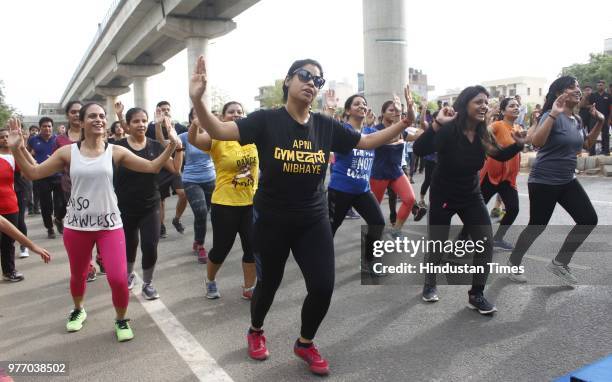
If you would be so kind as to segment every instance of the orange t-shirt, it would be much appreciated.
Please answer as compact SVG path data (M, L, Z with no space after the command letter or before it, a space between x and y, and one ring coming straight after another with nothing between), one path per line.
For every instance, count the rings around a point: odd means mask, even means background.
M520 169L520 153L509 160L505 162L500 162L488 156L483 167L480 172L480 184L484 179L485 175L488 176L489 180L492 184L497 185L504 181L510 182L511 186L516 189L516 179ZM503 148L515 143L511 133L518 125L512 126L503 121L496 121L489 127L499 145Z

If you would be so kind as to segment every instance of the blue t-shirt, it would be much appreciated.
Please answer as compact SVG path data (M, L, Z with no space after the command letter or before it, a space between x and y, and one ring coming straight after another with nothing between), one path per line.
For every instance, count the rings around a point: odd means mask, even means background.
M586 132L579 119L569 117L563 113L560 113L554 123L549 135L545 143L538 151L529 176L528 183L538 183L550 185L560 185L567 184L575 178L575 172L577 160L577 154L581 152L583 147L584 141L586 136ZM549 112L545 112L539 122L541 124L547 119Z
M188 142L188 133L181 133L179 136L185 149L184 164L184 168L182 174L182 182L199 183L207 183L213 181L216 177L214 165L209 155L200 150Z
M41 163L52 155L56 140L56 136L52 135L48 141L45 141L40 135L36 135L38 136L31 137L28 142L28 146L30 146L34 152L34 157L37 163Z
M352 194L360 194L370 191L369 179L374 159L374 150L363 150L354 148L346 154L338 153L334 153L335 157L335 163L332 170L330 182L328 187L335 190ZM373 127L364 127L361 134L366 135L377 131ZM351 125L345 123L344 126L352 129Z
M388 144L379 147L375 151L375 157L373 163L371 174L371 178L383 180L395 180L404 174L401 167L403 156L404 158L404 144ZM385 127L381 124L374 126L375 131L381 130Z

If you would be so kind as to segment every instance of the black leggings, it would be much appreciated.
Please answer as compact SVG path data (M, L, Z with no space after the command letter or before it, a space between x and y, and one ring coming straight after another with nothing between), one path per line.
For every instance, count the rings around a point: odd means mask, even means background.
M425 177L421 187L420 193L422 196L426 195L428 189L429 189L436 164L436 162L431 160L421 159L424 163L425 171Z
M477 199L465 204L460 208L450 208L444 201L436 199L436 195L430 194L430 203L428 227L428 240L448 241L451 220L454 214L458 214L462 221L467 232L474 242L479 241L483 242L484 249L483 253L474 253L473 266L480 266L484 267L485 273L475 273L473 276L472 288L470 293L481 293L484 289L488 275L489 268L487 264L491 262L492 256L492 243L490 239L492 236L492 230L490 218L485 204L481 199ZM428 254L427 262L436 265L440 265L442 258L442 252L434 251ZM431 273L426 275L425 285L436 285L436 273Z
M28 232L27 231L27 227L25 221L25 214L27 207L27 193L25 189L20 191L16 191L17 198L19 211L18 216L17 227L21 233L27 236ZM21 249L25 248L22 244Z
M519 202L518 191L512 187L509 181L503 181L494 186L486 175L481 185L480 185L485 205L488 203L495 194L499 194L504 204L506 213L500 222L500 225L496 233L493 238L495 240L502 240L510 227L513 223L518 215L519 211ZM465 227L462 230L462 237L467 234Z
M332 232L334 236L337 230L340 226L345 218L347 212L352 206L364 219L369 227L365 236L366 241L365 245L366 249L365 258L370 262L373 258L373 246L375 241L381 238L385 223L380 206L372 193L368 191L360 194L352 194L328 188L328 202L329 214Z
M256 286L251 303L251 323L254 328L261 328L274 299L275 294L282 280L285 266L290 250L299 267L305 280L307 292L301 311L301 329L300 334L303 338L311 340L315 337L316 332L327 312L329 307L334 287L335 271L333 240L329 218L327 214L311 224L305 225L299 221L280 223L271 219L265 222L256 216L254 224L254 242L255 246L258 277Z
M0 232L0 259L1 269L3 274L9 274L15 271L15 249L14 244L15 240L7 234ZM9 221L12 225L17 225L18 217L18 212L13 214L6 214L2 216Z
M121 215L125 234L127 263L135 263L139 239L138 235L140 231L142 259L142 269L147 270L155 266L158 257L157 250L159 240L161 221L160 216L159 203L156 207L140 215Z
M217 204L211 204L211 220L213 228L213 246L209 254L209 260L215 264L222 264L231 250L235 240L236 234L239 234L243 251L242 263L254 263L255 261L253 254L252 242L253 238L253 209L252 205L246 206L229 206Z
M528 183L530 206L530 217L528 226L521 232L509 261L514 265L520 265L523 257L531 245L545 229L553 213L557 203L561 205L574 220L576 224L566 238L555 259L562 264L569 264L574 253L586 239L598 223L597 214L588 196L576 178L569 183L562 185L549 185L537 183Z

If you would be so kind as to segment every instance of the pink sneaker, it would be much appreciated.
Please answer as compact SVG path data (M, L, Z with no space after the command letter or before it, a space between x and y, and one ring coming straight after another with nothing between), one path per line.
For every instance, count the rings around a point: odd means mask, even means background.
M198 262L201 264L206 264L208 260L207 252L203 245L199 245L197 249L198 257Z
M298 341L295 342L294 349L294 353L299 357L303 359L309 366L310 371L315 374L320 375L325 375L329 374L329 365L327 360L323 359L315 345L313 344L309 347L304 347L298 346Z
M253 359L262 361L268 358L269 354L265 344L266 340L265 336L263 334L263 330L258 332L254 332L247 334L248 347L248 351L249 357Z

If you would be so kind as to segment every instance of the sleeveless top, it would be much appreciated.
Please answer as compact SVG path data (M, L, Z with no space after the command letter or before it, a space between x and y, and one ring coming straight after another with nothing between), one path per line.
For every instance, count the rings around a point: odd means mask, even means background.
M95 158L83 157L80 152L80 142L71 144L71 152L70 173L72 184L71 195L67 205L67 212L64 222L65 227L81 231L89 231L112 230L122 228L122 223L116 197L113 186L113 144L107 144L103 154Z

